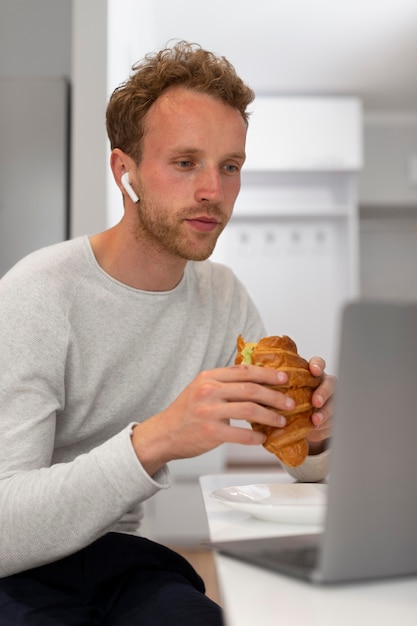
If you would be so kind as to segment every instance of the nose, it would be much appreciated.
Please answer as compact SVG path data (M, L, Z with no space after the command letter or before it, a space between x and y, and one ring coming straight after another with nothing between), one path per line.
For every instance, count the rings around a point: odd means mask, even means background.
M205 202L218 203L224 200L224 195L223 182L221 174L217 167L210 168L206 167L199 172L195 194L196 200L199 202Z

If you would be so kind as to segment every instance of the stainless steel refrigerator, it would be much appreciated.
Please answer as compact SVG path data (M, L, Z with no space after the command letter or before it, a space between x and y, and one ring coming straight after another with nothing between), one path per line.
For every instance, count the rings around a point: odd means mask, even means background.
M69 85L64 77L0 77L0 277L21 258L36 249L66 239L69 231Z

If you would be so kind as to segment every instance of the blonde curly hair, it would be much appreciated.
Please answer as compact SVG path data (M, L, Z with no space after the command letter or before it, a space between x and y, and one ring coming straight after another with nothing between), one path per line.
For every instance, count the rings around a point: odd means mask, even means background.
M244 83L228 60L203 49L197 44L180 41L172 47L167 47L156 53L150 53L132 67L133 72L127 80L114 90L109 100L106 113L106 125L111 149L118 148L133 158L136 163L140 162L144 127L144 119L150 107L168 88L175 86L183 86L215 97L238 110L247 124L249 117L247 107L254 99L255 95L252 89Z

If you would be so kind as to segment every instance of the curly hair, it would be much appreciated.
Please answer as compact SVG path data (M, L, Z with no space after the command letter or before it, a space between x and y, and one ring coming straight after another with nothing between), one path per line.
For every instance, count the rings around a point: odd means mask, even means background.
M144 119L149 109L161 94L172 86L181 86L213 96L238 110L247 124L249 117L247 107L254 99L255 95L251 88L244 83L228 60L203 49L197 44L180 41L171 48L166 48L156 53L150 53L131 68L133 72L129 79L116 88L110 97L106 113L106 126L111 148L119 148L139 163L144 132Z

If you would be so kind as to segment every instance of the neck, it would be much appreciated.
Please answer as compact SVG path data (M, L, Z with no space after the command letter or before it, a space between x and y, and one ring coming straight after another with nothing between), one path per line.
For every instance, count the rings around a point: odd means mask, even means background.
M174 288L181 280L187 261L171 255L164 255L136 237L126 226L123 220L119 224L106 231L90 237L91 246L98 263L103 270L118 281L134 288L146 291L168 291Z

